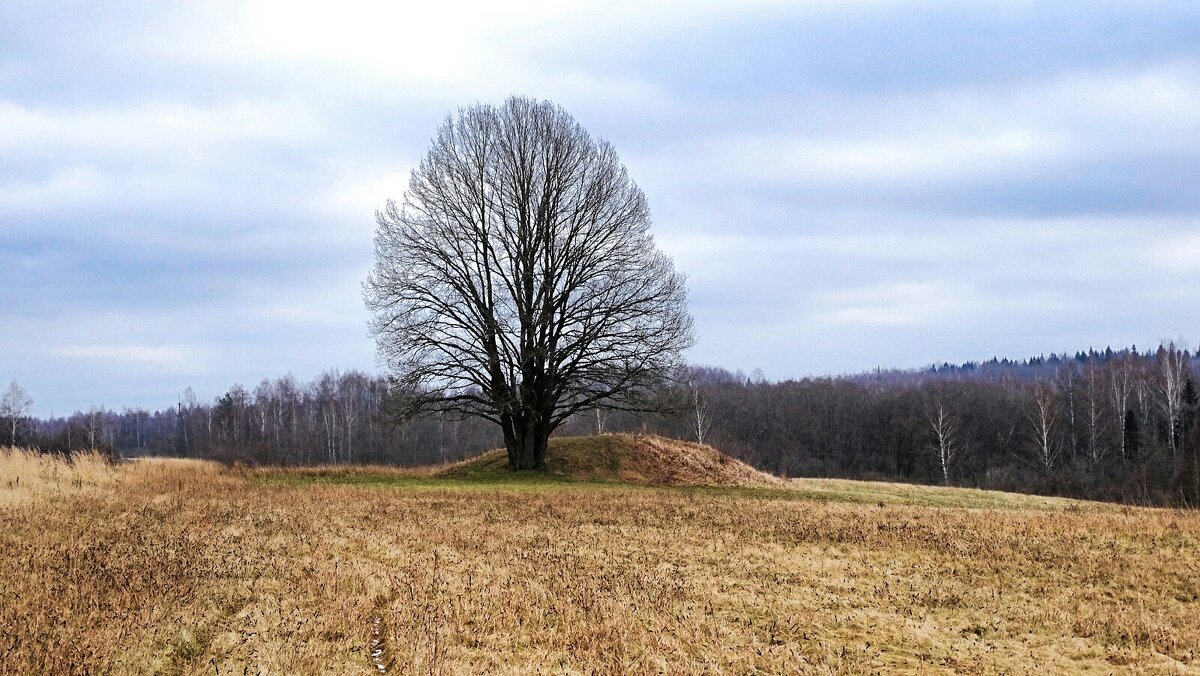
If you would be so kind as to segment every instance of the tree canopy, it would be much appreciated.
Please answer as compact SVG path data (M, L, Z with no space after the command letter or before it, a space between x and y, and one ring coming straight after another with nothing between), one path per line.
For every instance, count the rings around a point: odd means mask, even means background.
M641 411L656 406L650 392L681 366L681 352L693 342L693 323L687 309L685 278L651 238L646 196L630 178L611 144L595 139L562 108L550 102L514 97L500 106L476 105L446 119L420 165L412 172L402 205L391 200L377 216L376 261L364 289L380 356L392 370L394 399L401 414L437 409L491 420L502 428L511 467L519 470L543 465L548 435L576 412L599 407Z

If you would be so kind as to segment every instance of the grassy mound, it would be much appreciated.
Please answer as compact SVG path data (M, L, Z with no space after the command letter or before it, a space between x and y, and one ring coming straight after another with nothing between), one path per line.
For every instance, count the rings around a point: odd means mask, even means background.
M610 434L597 436L552 438L548 449L545 476L549 479L660 485L761 486L782 483L778 478L759 471L708 446L649 435ZM507 469L507 453L502 448L451 466L436 474L443 477L481 480L510 478L514 474Z

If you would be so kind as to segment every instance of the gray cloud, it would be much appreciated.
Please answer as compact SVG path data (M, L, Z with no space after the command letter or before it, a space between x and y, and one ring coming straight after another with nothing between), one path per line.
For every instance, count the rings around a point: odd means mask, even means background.
M327 367L375 368L358 286L371 262L372 211L403 192L405 179L443 117L458 106L518 93L553 98L617 147L650 198L659 242L689 274L700 339L692 359L784 377L1157 340L1193 332L1200 287L1200 197L1192 184L1200 169L1200 10L1188 3L1001 3L795 2L529 3L521 9L456 2L419 7L350 2L323 9L262 0L248 3L63 3L0 7L0 354L0 378L16 377L34 394L40 414L96 404L165 406L189 383L209 397L228 385L292 371L303 377Z

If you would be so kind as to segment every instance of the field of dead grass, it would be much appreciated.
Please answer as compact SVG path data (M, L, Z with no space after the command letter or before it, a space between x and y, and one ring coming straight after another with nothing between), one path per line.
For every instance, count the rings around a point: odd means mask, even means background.
M121 476L112 471L106 458L98 453L83 453L75 455L70 462L65 462L61 457L34 453L20 449L0 448L0 506L25 502L37 498L52 499L65 493L78 494L107 488Z
M577 483L512 485L430 478L429 473L344 471L298 473L229 469L206 463L166 460L95 466L73 483L70 469L9 453L0 462L0 673L531 673L859 673L1200 672L1200 514L1128 508L887 485L789 481L784 488L734 490Z

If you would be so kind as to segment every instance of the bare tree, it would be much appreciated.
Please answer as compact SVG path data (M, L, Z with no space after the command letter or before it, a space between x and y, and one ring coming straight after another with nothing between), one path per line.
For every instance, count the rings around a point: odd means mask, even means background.
M1121 461L1128 460L1127 438L1128 434L1127 425L1127 414L1131 409L1131 397L1135 386L1134 357L1125 354L1111 369L1109 373L1114 420L1119 428L1119 445Z
M1138 405L1138 410L1135 418L1139 421L1138 436L1138 447L1139 455L1149 452L1152 440L1151 432L1152 413L1155 407L1154 396L1155 398L1154 385L1150 380L1150 373L1144 373L1142 378L1137 379L1135 386L1135 393Z
M698 443L703 444L712 424L712 415L707 397L699 385L693 381L688 382L691 404L691 423Z
M1185 353L1173 340L1159 348L1158 360L1161 379L1159 385L1160 402L1167 425L1168 442L1172 456L1176 455L1179 449L1179 424L1183 408L1183 391L1187 373Z
M125 407L120 417L120 421L131 430L134 449L141 449L144 445L144 437L149 421L150 415L148 411L140 408L134 409L129 407ZM125 433L126 429L121 431Z
M365 375L356 372L347 374L338 379L338 386L337 395L342 404L341 409L344 434L344 462L354 462L356 439L355 431L359 426L359 422L366 407L367 392L369 387L369 381Z
M92 406L86 415L85 422L85 429L88 440L88 449L99 449L98 442L103 444L105 435L104 412L102 408L96 406Z
M30 395L13 379L0 402L0 417L4 417L9 433L9 444L13 446L17 445L19 428L22 419L28 415L33 402Z
M1090 466L1094 469L1098 467L1107 451L1106 432L1106 424L1104 416L1104 400L1102 374L1093 359L1087 363L1082 378L1081 392L1087 445L1085 449Z
M341 434L341 416L342 404L337 395L337 382L338 376L336 372L326 372L314 386L314 396L319 406L320 423L326 456L329 463L336 463L344 459L339 454L342 439Z
M934 395L933 402L926 407L926 419L930 427L932 438L930 449L938 458L945 486L951 485L950 468L958 456L961 446L959 421L947 405L941 393Z
M1041 380L1034 383L1029 410L1025 413L1033 431L1034 464L1043 475L1048 475L1057 464L1061 453L1061 433L1059 429L1058 410L1054 397L1054 389Z
M377 216L376 263L363 289L380 355L393 371L393 407L404 416L430 410L484 418L501 426L512 469L543 467L549 434L576 412L597 407L641 411L656 407L648 393L680 366L680 352L692 343L692 321L687 311L684 278L652 241L646 197L628 176L611 145L594 139L567 112L550 102L513 97L500 106L480 105L461 110L441 126L429 152L411 175L403 206L390 201Z
M1074 362L1068 362L1065 366L1056 370L1055 378L1064 398L1064 413L1066 417L1068 447L1072 461L1076 458L1078 450L1078 430L1076 414L1077 395L1079 383L1079 372Z

